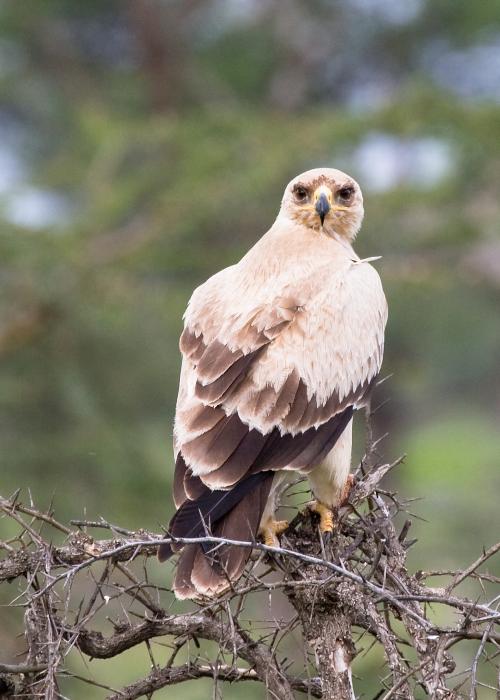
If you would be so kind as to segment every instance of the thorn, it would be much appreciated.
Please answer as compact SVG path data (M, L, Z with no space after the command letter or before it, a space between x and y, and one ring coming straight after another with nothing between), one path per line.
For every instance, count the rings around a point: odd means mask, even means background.
M407 519L404 524L400 533L398 539L400 543L403 543L405 539L412 524L412 521L409 519Z

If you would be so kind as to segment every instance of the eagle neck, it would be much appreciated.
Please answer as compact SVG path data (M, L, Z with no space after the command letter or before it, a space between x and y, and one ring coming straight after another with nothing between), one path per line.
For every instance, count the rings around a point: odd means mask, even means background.
M343 259L359 260L348 240L338 240L325 233L316 231L280 216L269 230L250 250L242 259L238 265L241 281L252 285L263 284L271 278L277 277L284 273L298 270L302 267L310 269L316 267L322 267L330 260L333 266Z

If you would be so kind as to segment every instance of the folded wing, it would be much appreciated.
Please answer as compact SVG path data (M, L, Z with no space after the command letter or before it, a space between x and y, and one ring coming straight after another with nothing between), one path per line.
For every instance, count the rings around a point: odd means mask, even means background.
M262 493L268 492L268 474L281 469L308 471L320 463L331 449L371 387L382 362L386 304L378 275L370 265L343 259L333 270L331 263L279 287L273 295L269 289L259 289L247 299L243 287L238 294L237 266L223 271L196 290L187 310L180 344L183 360L175 424L176 464L174 498L178 510L171 523L171 533L176 536L196 536L213 527L243 499L249 500L249 484L258 483Z
M369 264L350 262L333 274L326 268L315 275L314 284L306 280L276 297L272 303L247 309L235 299L220 299L207 305L203 293L196 295L186 314L186 325L180 341L183 363L175 426L176 448L186 465L179 470L175 492L177 505L199 493L196 478L211 489L229 488L250 473L271 469L308 469L316 465L329 450L339 424L345 424L346 409L360 405L379 370L382 359L386 306L378 275Z

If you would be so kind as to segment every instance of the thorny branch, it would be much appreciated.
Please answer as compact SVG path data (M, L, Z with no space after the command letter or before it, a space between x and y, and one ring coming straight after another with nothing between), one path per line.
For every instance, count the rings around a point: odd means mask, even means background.
M171 569L155 565L157 542L169 540L165 535L143 531L133 532L103 521L71 521L73 529L57 521L51 511L43 512L20 501L18 492L12 498L0 498L0 511L16 535L1 543L0 584L11 587L11 610L23 612L26 650L23 662L0 658L0 696L63 698L62 683L87 682L107 691L109 698L126 700L151 696L163 687L207 677L216 685L223 683L256 682L264 685L268 698L292 700L299 693L328 700L355 698L352 665L369 639L384 652L387 673L378 679L380 699L413 699L422 693L435 699L478 698L479 689L497 675L500 653L500 595L488 600L487 587L499 580L484 568L500 550L500 544L493 545L464 570L410 574L406 565L410 519L397 531L394 518L404 511L404 504L381 487L381 479L401 462L368 464L376 454L373 440L361 465L347 507L341 508L334 537L320 537L315 519L307 512L297 514L277 548L254 542L236 543L254 550L247 574L219 599L198 601L191 612L181 612L166 584ZM137 681L120 689L74 673L74 655L111 660L128 650L146 644L151 665ZM457 676L454 654L458 644L468 641L477 645L470 655L470 667ZM270 601L284 595L295 612L289 619L276 619ZM425 583L430 576L447 577L448 585L434 589ZM475 592L470 599L457 590L465 584ZM230 540L206 536L198 541L234 543ZM110 533L106 539L96 539L88 531Z

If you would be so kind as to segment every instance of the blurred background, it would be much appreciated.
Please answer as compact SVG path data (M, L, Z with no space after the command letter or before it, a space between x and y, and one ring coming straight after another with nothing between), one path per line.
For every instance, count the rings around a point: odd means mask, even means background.
M383 374L392 374L375 396L377 434L390 433L380 448L386 459L409 455L389 484L404 496L424 499L413 504L417 542L409 557L412 568L447 568L467 565L498 538L500 470L500 14L497 0L345 0L107 0L57 0L0 2L0 384L1 492L6 497L19 487L42 508L52 500L59 519L101 516L126 528L158 529L171 515L172 423L180 360L177 346L183 312L192 289L220 268L234 262L263 234L275 218L284 186L298 172L321 165L340 167L358 179L365 193L366 220L355 247L361 257L383 255L378 265L390 307ZM91 673L120 685L147 673L147 656L134 651L116 672L95 663ZM158 697L208 698L210 683L198 682L163 692ZM7 616L0 629L0 645L6 657L22 647ZM227 688L225 697L261 697L258 687ZM104 692L73 685L69 697L102 697ZM367 697L382 666L365 667ZM158 580L169 580L169 568L158 569ZM363 453L360 431L356 454Z

